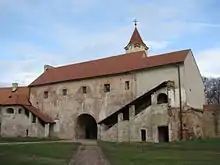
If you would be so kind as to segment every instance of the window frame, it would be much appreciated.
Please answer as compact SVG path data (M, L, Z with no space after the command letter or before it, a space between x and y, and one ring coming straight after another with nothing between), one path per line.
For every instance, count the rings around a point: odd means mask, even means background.
M130 81L125 81L125 90L129 90L130 88Z
M89 91L87 91L87 86L82 86L81 89L82 93L85 94Z
M47 99L49 96L49 92L48 91L44 91L44 99Z
M15 112L13 108L7 108L6 111L7 114L14 114ZM13 111L10 111L11 110Z
M111 85L109 84L104 84L104 93L107 93L111 91Z
M65 87L63 90L62 88L62 95L64 96L68 95L68 91Z

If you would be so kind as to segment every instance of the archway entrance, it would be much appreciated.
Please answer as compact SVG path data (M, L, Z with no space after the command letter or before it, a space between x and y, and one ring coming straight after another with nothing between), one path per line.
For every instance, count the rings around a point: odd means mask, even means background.
M79 116L78 116L77 120L76 133L76 138L81 139L97 139L97 124L95 120L91 115L87 114L83 114Z

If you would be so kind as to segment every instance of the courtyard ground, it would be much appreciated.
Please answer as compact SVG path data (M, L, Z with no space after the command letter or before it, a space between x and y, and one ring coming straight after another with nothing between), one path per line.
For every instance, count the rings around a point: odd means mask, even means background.
M12 138L6 137L8 138L4 137L0 137L0 143L4 143L8 142L12 143L13 142L32 142L47 141L58 141L63 139L53 138L43 138L27 137L15 137L17 138L13 137Z
M4 145L0 145L0 164L3 165L55 165L65 165L69 164L70 161L75 152L76 152L78 145L74 143L70 143L66 142L64 143L61 142L57 143L52 143L24 144Z
M188 141L165 143L160 143L156 144L148 143L121 143L101 142L99 143L105 155L109 161L111 165L220 165L220 139L211 139L209 140L202 140Z

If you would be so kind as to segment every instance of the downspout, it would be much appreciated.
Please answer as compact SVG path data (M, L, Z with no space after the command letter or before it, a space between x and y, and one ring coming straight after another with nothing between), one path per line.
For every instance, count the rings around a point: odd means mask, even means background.
M180 66L181 65L177 64L178 76L178 80L179 94L179 102L180 112L179 116L180 124L180 140L184 139L183 138L183 134L182 119L182 102L181 87L181 81L180 70Z

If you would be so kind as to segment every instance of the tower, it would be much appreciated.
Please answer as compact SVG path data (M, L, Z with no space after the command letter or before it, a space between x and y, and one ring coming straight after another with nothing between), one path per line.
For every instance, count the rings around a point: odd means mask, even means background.
M134 20L135 24L135 28L129 42L125 48L123 48L127 51L125 52L128 53L140 51L144 50L147 51L149 49L143 41L138 31L137 26L137 20Z

